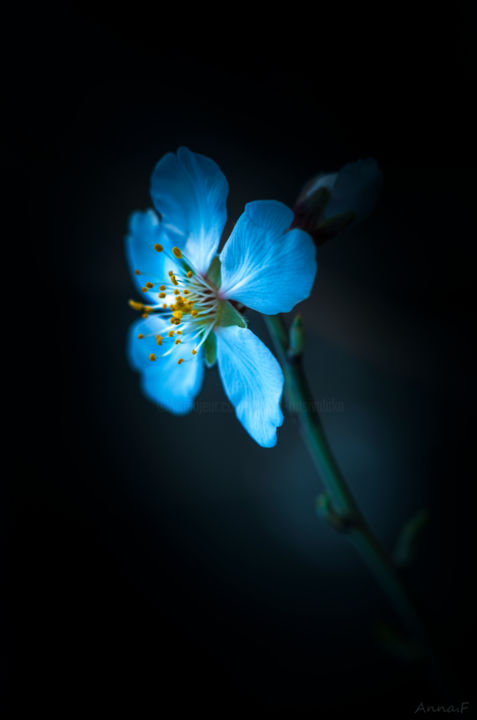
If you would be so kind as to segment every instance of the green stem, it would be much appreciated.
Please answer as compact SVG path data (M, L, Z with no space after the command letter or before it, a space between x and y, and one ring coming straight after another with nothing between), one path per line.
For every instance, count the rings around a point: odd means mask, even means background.
M334 520L330 524L336 528L344 531L369 568L407 628L424 640L425 636L421 623L407 590L390 558L369 527L348 487L331 450L304 371L302 354L295 355L290 349L288 331L281 315L264 316L270 334L284 369L287 383L287 397L292 410L296 412L299 418L306 445L325 488ZM336 522L336 518L340 519L340 523ZM322 507L327 508L327 502Z

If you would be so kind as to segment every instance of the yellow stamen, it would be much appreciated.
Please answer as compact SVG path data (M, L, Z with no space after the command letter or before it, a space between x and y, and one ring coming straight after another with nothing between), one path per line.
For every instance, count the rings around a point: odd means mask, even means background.
M198 315L198 311L196 310L192 310L191 313L192 316L195 317Z
M172 331L171 329L168 333L169 338L170 337L173 337L174 333L173 329Z
M149 289L153 288L153 283L149 282L146 282L145 287L149 288Z
M139 270L136 269L135 272L136 275L140 275L141 274Z
M164 251L163 250L163 246L158 243L154 245L154 249L158 252Z
M190 278L193 276L193 273L190 269L187 273L187 277Z
M174 292L175 295L177 295L181 292L179 290L175 289Z
M142 286L141 291L145 293L146 291L147 293L148 289L147 287L143 287Z
M152 352L149 356L150 361L155 361L156 359L156 357Z
M162 309L167 309L168 305L167 307L167 303L165 303L162 305Z
M183 313L181 310L177 310L173 312L173 317L179 319L179 320L182 319L183 315Z
M166 288L166 286L164 285L160 285L160 291L164 291Z
M197 351L194 349L192 349L192 354L195 355L197 354Z
M174 247L173 246L172 251L175 257L179 259L182 257L182 253L180 249L178 247Z
M129 306L133 309L139 311L144 309L144 305L143 304L131 299L131 300L128 301Z
M158 294L159 298L164 298L166 297L166 293L162 292L161 292Z
M144 338L144 334L141 333L137 335L138 340L139 339L143 339Z
M161 335L157 335L156 338L157 345L161 346L163 341L163 337Z
M176 339L175 341L175 345L181 344L181 340L180 339Z
M184 359L183 358L179 358L177 362L178 364L179 365L184 362Z
M184 289L183 292L186 296L187 293L188 295L190 291L188 289Z

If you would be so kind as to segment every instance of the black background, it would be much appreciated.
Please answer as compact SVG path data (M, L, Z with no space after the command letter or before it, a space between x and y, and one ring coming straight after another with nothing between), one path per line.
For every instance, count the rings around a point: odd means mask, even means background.
M28 10L6 23L5 75L12 123L3 155L13 197L4 244L15 248L13 301L8 342L19 377L12 384L18 431L12 446L16 469L8 534L11 610L6 623L6 685L11 717L36 709L66 718L77 712L173 717L182 712L220 714L271 712L288 716L409 717L420 704L471 702L471 591L473 367L469 344L475 325L470 291L475 271L475 115L475 23L468 5L456 3L442 12L400 4L373 9L298 5L150 8L141 5L103 10L79 3L60 10ZM374 636L375 621L396 622L385 600L345 541L316 519L313 508L319 484L301 445L295 420L287 420L274 451L256 447L228 409L215 370L207 374L199 411L180 419L161 412L141 396L137 377L127 364L124 339L132 316L126 301L134 293L122 251L129 212L149 206L148 179L157 159L182 144L216 159L230 181L229 218L235 220L248 200L271 196L291 205L302 184L318 170L334 170L357 157L375 156L384 171L383 197L372 218L320 248L314 297L301 307L307 331L307 367L316 398L340 402L341 412L324 412L325 426L352 488L381 539L390 548L402 523L423 506L430 507L431 521L410 578L455 680L433 683L425 666L409 665L385 652ZM251 327L267 340L260 318L251 316Z

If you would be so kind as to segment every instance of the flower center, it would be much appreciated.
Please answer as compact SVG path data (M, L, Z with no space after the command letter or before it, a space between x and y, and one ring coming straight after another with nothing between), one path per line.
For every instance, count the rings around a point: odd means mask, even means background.
M192 264L176 246L172 248L172 257L159 243L154 246L157 252L162 252L174 262L175 269L169 271L167 277L154 278L141 270L135 270L136 275L144 276L145 282L142 291L157 293L158 304L145 304L130 300L129 304L134 309L140 311L145 319L156 312L162 321L160 325L161 331L147 335L139 334L137 338L155 337L158 346L164 349L159 354L151 353L148 359L152 361L175 352L182 356L181 346L187 346L188 357L179 357L177 363L181 364L195 357L217 323L223 301L218 296L217 289L206 277L195 270ZM164 321L171 327L165 331Z

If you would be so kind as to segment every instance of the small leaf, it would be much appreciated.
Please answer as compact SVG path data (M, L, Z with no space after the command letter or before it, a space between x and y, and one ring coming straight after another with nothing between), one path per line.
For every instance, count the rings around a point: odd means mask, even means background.
M289 335L289 354L294 357L297 357L303 354L305 341L304 334L303 320L299 313L294 319L290 328Z
M323 493L316 497L316 511L319 517L325 518L332 527L339 532L345 532L351 527L352 523L351 518L344 515L341 515L336 512L333 507L330 499L326 493Z
M218 256L216 255L213 260L209 269L207 273L207 277L218 289L221 284L221 262Z
M223 327L237 325L240 327L247 328L247 323L243 315L234 308L232 304L227 301L224 301L221 308L220 313L218 324Z
M429 520L429 513L427 509L423 509L414 516L405 524L400 533L395 547L393 555L396 565L401 566L407 566L411 564L415 556L418 543Z
M215 332L211 332L204 343L204 357L205 363L208 368L213 367L216 362L217 354L217 344Z
M415 662L423 659L426 655L426 650L422 644L406 636L395 628L385 623L378 623L375 629L376 638L383 648L393 655L409 662Z

